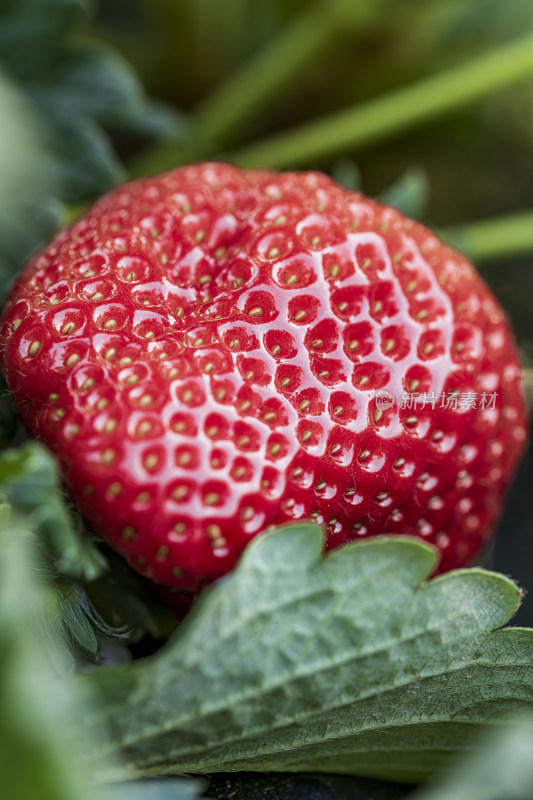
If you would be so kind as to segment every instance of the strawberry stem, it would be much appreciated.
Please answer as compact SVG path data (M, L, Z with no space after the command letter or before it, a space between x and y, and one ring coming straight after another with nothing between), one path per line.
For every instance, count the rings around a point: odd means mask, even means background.
M452 111L528 77L533 74L533 36L529 35L486 54L400 89L333 114L322 119L265 139L235 152L229 157L238 164L247 167L290 168L341 154L386 138Z
M533 210L530 210L501 217L478 221L450 227L439 231L442 238L462 250L476 263L517 255L533 251Z
M256 55L213 92L198 108L196 115L197 126L204 138L223 146L227 146L233 134L260 110L264 110L276 97L280 97L293 79L341 34L348 29L356 26L359 31L369 25L378 16L382 3L355 3L351 0L323 1L313 4L288 25Z

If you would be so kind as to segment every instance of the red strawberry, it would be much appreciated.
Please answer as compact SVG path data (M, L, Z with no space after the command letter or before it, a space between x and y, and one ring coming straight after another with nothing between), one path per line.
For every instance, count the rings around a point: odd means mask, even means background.
M1 324L3 366L26 426L57 453L71 497L92 525L141 572L166 585L194 587L228 572L250 539L271 525L309 517L325 524L328 548L362 536L398 533L418 535L440 548L442 571L466 563L478 552L496 519L504 492L526 436L519 363L503 312L470 263L415 221L340 187L319 173L275 174L206 163L122 186L106 196L32 261L14 287ZM404 407L409 394L427 395L432 404ZM388 390L392 406L377 402L376 390Z

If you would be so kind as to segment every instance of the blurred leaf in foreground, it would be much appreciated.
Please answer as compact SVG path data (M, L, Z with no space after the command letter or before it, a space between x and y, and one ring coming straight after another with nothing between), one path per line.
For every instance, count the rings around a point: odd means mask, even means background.
M304 522L265 534L252 541L236 571L205 592L167 645L156 657L129 665L100 669L78 679L99 699L84 716L80 726L94 741L94 728L107 721L108 734L88 756L94 765L104 756L117 756L122 764L117 777L246 770L331 772L409 781L421 781L474 742L479 730L499 724L516 710L533 703L533 630L522 629L497 630L509 620L520 602L520 590L507 578L479 569L461 570L424 582L435 567L436 553L422 542L397 536L370 539L321 555L324 534L319 526Z
M133 634L127 618L116 625L109 625L96 610L88 597L85 583L95 581L108 567L100 552L87 535L76 529L74 516L69 513L59 486L54 460L46 450L35 442L28 442L21 447L0 453L0 497L3 521L6 526L15 524L17 520L23 519L26 525L26 535L33 536L40 559L35 565L49 590L48 604L40 614L40 626L46 634L44 640L53 662L63 671L74 668L74 661L69 649L73 646L94 660L100 652L98 636L116 639L128 638ZM118 590L119 603L122 593Z
M0 106L2 117L2 129L0 135L0 170L3 178L0 184L0 304L4 300L13 274L37 244L52 233L60 218L60 206L55 198L57 190L56 174L50 163L39 120L27 102L0 71Z
M2 523L6 529L15 528L23 519L26 531L19 536L32 539L34 551L39 555L33 562L33 569L47 588L47 603L40 610L34 609L32 614L39 620L42 642L56 668L63 672L73 668L74 662L70 649L73 644L93 658L98 651L96 632L106 625L92 609L81 583L74 580L92 580L101 573L105 565L100 554L89 540L76 531L60 491L54 461L44 448L34 442L29 442L17 449L0 452L0 500L2 504Z
M0 453L0 496L15 514L23 514L37 534L51 561L50 565L52 573L91 580L101 574L104 563L101 556L88 539L76 534L59 487L54 460L45 449L32 440L20 447Z
M46 449L32 440L18 448L0 452L0 498L6 518L23 516L30 532L35 535L41 555L39 567L52 590L51 597L43 622L48 632L47 640L53 651L59 651L61 662L75 666L67 645L73 645L91 659L98 659L100 652L100 638L137 641L146 631L156 637L164 637L176 624L173 615L162 608L148 595L143 583L122 560L111 554L109 563L86 532L80 518L66 507L67 499L60 490L55 462ZM54 636L54 630L62 632L62 637Z
M533 796L533 715L520 715L511 725L496 731L482 741L482 749L457 763L441 781L416 794L412 800L422 800L531 800Z
M150 117L150 102L130 67L119 55L100 43L89 39L87 33L89 3L79 0L18 0L0 5L0 63L9 77L30 101L41 122L41 126L61 182L61 199L70 202L80 202L106 190L123 175L122 166L104 130L108 126L127 126L131 118L137 126L143 115Z
M123 130L129 126L149 137L162 138L175 133L181 124L171 110L158 103L154 108L128 64L117 54L100 43L89 40L86 33L88 4L82 0L4 0L0 5L0 107L2 114L2 131L0 135L0 166L2 173L0 192L0 304L5 297L11 278L32 252L48 238L62 219L62 203L85 203L107 190L126 175L108 134L109 130Z
M12 522L7 529L5 520L0 520L0 766L4 796L18 800L87 800L92 796L81 776L80 760L68 735L67 720L75 686L58 680L44 654L41 622L41 614L33 614L38 607L45 613L46 596L36 582L30 566L36 562L30 538L24 531L24 522L18 527Z
M98 768L90 775L82 767L81 758L69 733L73 724L85 711L75 681L56 675L46 656L48 649L45 630L51 617L48 609L51 599L48 588L39 581L38 552L34 547L35 541L27 531L27 521L22 517L8 520L0 517L0 773L2 777L2 796L15 800L90 800L96 796L105 800L191 800L198 796L198 782L185 780L153 781L107 787L101 786ZM90 702L89 696L84 695L85 702Z

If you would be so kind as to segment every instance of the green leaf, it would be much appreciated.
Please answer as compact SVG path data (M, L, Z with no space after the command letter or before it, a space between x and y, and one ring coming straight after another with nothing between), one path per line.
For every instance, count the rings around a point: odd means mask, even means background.
M47 597L36 581L31 566L35 558L30 537L24 532L25 524L23 519L20 527L6 527L6 520L0 520L0 763L3 797L22 800L89 800L82 775L80 761L66 723L75 694L75 685L58 679L43 654L46 650L42 621L46 615Z
M38 242L50 234L56 228L58 217L54 211L51 196L56 190L55 172L50 166L37 116L29 106L24 97L5 77L0 68L0 106L2 110L2 133L0 137L0 171L2 178L0 185L0 303L4 300L13 275ZM0 32L2 27L0 15Z
M30 83L28 88L36 99L47 106L50 110L63 116L88 118L107 121L136 113L143 103L144 99L140 86L126 62L111 50L93 43L80 45L76 48L67 49L57 57L45 76L39 76L39 82L34 84Z
M97 610L88 595L92 584L107 568L107 562L86 533L76 528L77 517L69 512L58 487L55 462L48 452L35 442L28 442L20 448L0 453L0 505L6 524L22 517L26 522L28 534L33 534L38 544L39 558L34 567L49 586L49 602L39 616L39 624L44 632L49 656L58 670L63 672L74 669L74 659L70 651L73 645L93 660L97 660L100 650L97 635L113 639L139 638L143 630L148 629L156 634L160 631L139 597L133 598L135 614L122 614L124 592L119 585L102 612L112 617L114 624L109 624ZM143 626L146 617L150 627ZM145 614L139 625L142 610Z
M332 168L332 179L351 191L356 191L361 189L361 176L360 171L356 163L353 159L345 158L337 159Z
M68 675L59 677L46 656L50 654L50 637L47 628L56 626L57 617L53 610L54 599L48 587L39 581L39 553L35 547L35 540L28 532L28 520L23 515L16 520L0 516L0 773L2 777L2 796L16 800L88 800L95 797L110 800L192 800L198 796L201 785L196 781L183 780L142 782L117 786L113 789L97 784L98 772L89 775L83 768L81 755L70 732L86 711L83 702L94 705L94 698L79 692L79 686ZM55 631L56 641L62 641Z
M497 730L483 740L481 750L462 759L436 784L427 788L416 795L417 800L530 800L533 796L533 715L520 715L511 725L501 730Z
M127 767L114 774L135 776L244 770L332 772L412 781L426 778L454 754L471 745L474 731L500 723L508 713L533 701L533 630L511 629L493 632L507 622L520 602L520 590L505 577L479 569L456 571L424 583L435 566L436 553L421 541L400 537L375 538L335 550L322 558L322 529L304 522L260 536L249 545L237 570L205 593L165 648L155 658L132 665L102 669L78 679L101 699L79 723L87 734L105 720L109 734L90 755L92 761L116 754Z
M428 204L429 188L428 180L424 171L415 167L411 167L394 183L379 195L378 200L382 203L395 207L404 214L409 217L420 219L424 214Z
M40 74L52 63L65 36L82 20L87 8L87 0L1 0L0 5L1 24L0 28L0 51L1 61L15 79L23 81Z
M69 204L82 202L108 190L116 183L125 177L122 165L114 153L107 135L91 120L58 115L49 115L47 122L47 144L54 161L56 175L61 191L61 200ZM43 113L46 114L46 106L43 106Z
M108 134L110 128L119 133L136 131L139 142L176 135L182 124L171 110L161 106L154 112L135 74L122 58L100 42L88 42L86 30L90 3L83 0L0 0L0 104L3 111L0 144L0 164L2 179L0 190L0 303L4 300L12 278L30 255L50 237L60 224L60 203L87 203L124 178L125 172Z
M55 462L49 452L32 440L19 448L0 452L0 511L9 516L25 516L29 530L34 533L41 548L39 568L53 588L54 601L48 608L49 619L43 622L55 661L74 665L73 659L68 655L68 646L73 644L95 659L99 652L97 636L123 640L138 640L145 631L156 637L167 636L177 623L173 614L162 607L149 594L142 580L118 557L111 553L108 561L99 550L78 516L67 509L66 498L60 493ZM62 633L61 642L54 634L54 630Z
M124 559L111 551L105 555L109 565L109 571L85 588L93 610L95 607L105 619L109 621L113 627L113 638L122 638L116 634L125 630L129 631L128 638L137 639L145 632L155 638L167 638L177 625L177 620L173 613L158 603L153 593L154 585L144 580L128 566ZM100 624L96 626L98 631L107 636L109 635L100 618Z
M52 562L54 571L61 574L91 580L101 574L104 565L101 556L91 544L88 538L77 535L59 489L55 462L49 453L34 441L29 441L19 448L0 452L0 495L9 506L13 514L23 514L37 534Z
M62 583L54 586L58 602L61 607L61 615L63 623L73 641L86 652L94 656L98 653L98 642L92 626L82 606L79 593L75 587Z

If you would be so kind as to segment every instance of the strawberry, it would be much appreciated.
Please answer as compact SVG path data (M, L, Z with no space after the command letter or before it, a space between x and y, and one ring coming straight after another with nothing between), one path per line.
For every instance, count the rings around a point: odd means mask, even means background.
M222 164L203 164L127 184L106 195L30 263L13 289L0 328L3 366L22 418L29 429L56 452L67 490L90 524L140 572L165 585L195 588L229 571L250 539L273 524L309 518L325 524L327 548L375 534L417 534L441 551L441 571L466 563L480 550L496 520L506 486L524 444L526 428L518 359L503 311L469 262L421 225L358 194L347 191L320 174L246 171Z

